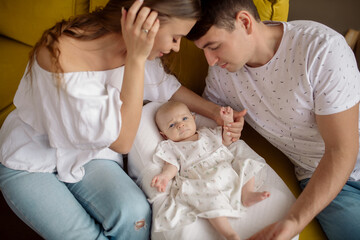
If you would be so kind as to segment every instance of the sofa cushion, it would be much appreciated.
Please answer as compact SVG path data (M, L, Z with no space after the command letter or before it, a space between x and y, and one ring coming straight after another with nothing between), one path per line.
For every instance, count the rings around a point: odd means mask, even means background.
M31 1L17 0L2 0L0 3L0 34L24 43L30 45L34 45L41 36L44 30L53 26L58 21L62 19L66 19L74 15L88 12L88 0L50 0L52 1L44 0Z
M12 101L26 66L28 58L28 54L31 49L31 47L25 45L7 38L0 37L0 70L0 84L1 88L0 95L0 126L8 113L12 108Z
M110 0L90 0L89 3L89 12L90 12L94 11L97 7L101 7L106 5L106 3Z
M287 21L289 9L289 0L253 0L254 3L257 8L259 14L262 21L268 20L277 21Z

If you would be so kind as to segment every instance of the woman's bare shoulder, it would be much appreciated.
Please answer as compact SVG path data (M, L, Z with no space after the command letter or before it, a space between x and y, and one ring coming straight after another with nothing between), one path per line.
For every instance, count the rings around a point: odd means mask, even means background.
M46 47L42 46L42 48L41 46L37 52L36 56L36 60L40 67L47 71L52 72L54 72L54 69L52 65L51 55L49 51Z
M79 62L80 62L77 56L81 55L73 49L69 48L68 39L68 38L61 36L58 39L56 49L54 49L54 51L58 51L59 55L58 58L59 56L58 62L59 62L61 66L61 70L65 72L72 71L74 67L76 69L77 66ZM54 60L52 55L49 49L45 46L41 46L37 52L36 56L38 64L44 69L50 72L57 72L59 71L54 64Z

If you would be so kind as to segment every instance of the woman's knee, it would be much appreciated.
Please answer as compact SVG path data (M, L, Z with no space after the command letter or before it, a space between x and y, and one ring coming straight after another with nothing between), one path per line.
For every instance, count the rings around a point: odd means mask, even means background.
M130 201L121 203L119 207L117 212L118 214L117 218L120 219L123 224L129 225L133 227L136 226L140 226L142 222L147 225L150 224L151 218L151 209L150 205L144 196L139 196L138 198L134 198Z
M123 202L117 209L113 211L113 216L107 218L103 224L104 230L105 235L113 237L117 239L149 239L150 230L151 224L151 209L150 204L142 199L133 199L133 201L127 204Z

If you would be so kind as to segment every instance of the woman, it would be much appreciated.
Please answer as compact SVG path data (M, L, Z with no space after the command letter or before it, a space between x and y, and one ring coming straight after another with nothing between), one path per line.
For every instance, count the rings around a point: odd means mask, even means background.
M0 132L0 188L8 204L19 217L45 239L148 239L151 221L151 210L143 193L121 168L122 160L121 154L129 151L134 140L140 119L143 100L145 64L146 59L154 59L179 48L180 38L188 33L199 15L198 0L148 0L144 3L141 1L111 0L104 8L91 13L57 23L54 27L46 31L31 53L27 70L20 84L14 100L17 109L9 115ZM187 91L180 87L179 94Z

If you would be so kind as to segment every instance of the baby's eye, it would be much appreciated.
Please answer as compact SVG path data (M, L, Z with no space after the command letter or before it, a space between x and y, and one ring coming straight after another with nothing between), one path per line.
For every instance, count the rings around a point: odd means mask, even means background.
M183 117L183 121L187 120L189 118L187 117Z
M173 128L175 125L176 124L170 124L169 128Z

